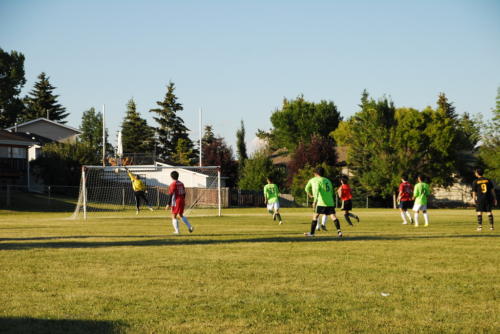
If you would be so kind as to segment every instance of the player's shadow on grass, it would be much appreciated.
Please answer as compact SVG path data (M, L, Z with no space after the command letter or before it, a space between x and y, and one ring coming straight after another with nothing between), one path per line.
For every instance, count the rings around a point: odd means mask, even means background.
M96 248L119 247L142 247L165 246L202 245L232 244L241 243L287 243L294 242L301 243L324 242L343 242L366 241L398 241L428 239L480 238L499 238L500 235L492 234L484 234L480 235L474 234L472 235L444 235L410 236L393 235L383 236L358 236L339 238L335 236L323 236L312 238L308 238L301 236L281 236L267 237L227 239L205 239L208 237L213 237L213 235L200 235L194 236L190 235L169 237L158 239L150 239L158 236L122 236L118 238L140 238L143 240L93 241L61 241L49 242L49 240L71 239L96 238L96 236L85 236L45 237L42 239L24 239L21 241L38 240L44 240L48 242L2 242L9 239L0 239L0 250L21 250L26 249L49 248L61 249L64 248ZM114 238L111 236L101 236L99 237Z
M115 322L103 321L81 320L59 319L42 319L26 317L0 317L0 331L3 333L15 333L60 334L85 334L96 333L109 334L122 333L123 331L123 325Z

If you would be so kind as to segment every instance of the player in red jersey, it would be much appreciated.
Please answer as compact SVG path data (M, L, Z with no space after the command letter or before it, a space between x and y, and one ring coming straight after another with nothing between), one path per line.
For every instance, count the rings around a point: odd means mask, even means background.
M172 222L174 229L174 234L179 234L179 226L177 216L186 224L190 233L194 232L194 226L191 225L188 220L183 214L184 213L185 199L185 188L183 183L178 180L180 174L176 171L172 171L170 175L173 180L169 187L168 192L167 204L166 209L168 210L171 206L172 218Z
M351 223L350 217L356 218L355 219L359 222L360 220L358 216L350 212L352 209L352 196L351 189L348 183L348 179L346 176L342 176L340 182L341 180L341 185L337 190L338 195L342 201L342 206L341 210L344 211L344 216L349 225L353 226L352 221Z
M403 224L408 224L407 217L410 221L410 224L413 224L413 220L410 213L409 214L408 209L411 209L413 205L412 197L413 191L413 187L407 180L407 176L402 176L401 181L402 182L399 187L398 198L397 198L399 203L400 213L403 220Z

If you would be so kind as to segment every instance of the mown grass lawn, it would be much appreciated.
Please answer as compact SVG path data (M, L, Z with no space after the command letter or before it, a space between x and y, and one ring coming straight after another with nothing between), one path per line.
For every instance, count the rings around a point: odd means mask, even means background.
M382 209L357 209L362 221L354 227L348 227L342 219L344 239L338 239L329 221L330 231L319 233L314 239L301 236L310 227L310 209L283 209L284 225L276 225L262 209L225 210L223 217L191 217L196 230L190 235L182 225L183 235L173 237L170 221L165 217L127 217L73 221L64 219L70 214L0 211L0 332L68 333L500 333L500 230L476 232L473 210L430 210L431 227L402 226L398 211Z

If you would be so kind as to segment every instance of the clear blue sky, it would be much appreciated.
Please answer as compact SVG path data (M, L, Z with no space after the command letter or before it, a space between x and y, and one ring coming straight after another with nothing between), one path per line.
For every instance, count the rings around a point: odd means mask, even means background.
M141 114L152 125L156 125L149 110L164 97L169 79L177 85L176 93L185 109L180 115L192 131L191 139L198 140L198 108L203 108L205 121L234 148L236 131L242 119L245 123L249 147L257 129L270 129L270 114L281 105L284 97L293 98L302 93L310 101L333 100L346 119L357 111L361 91L366 88L373 97L390 96L398 107L406 106L421 109L428 105L434 105L439 92L445 92L460 112L482 113L487 117L495 103L496 91L500 83L500 1L491 0L409 1L211 1L43 0L0 0L0 47L7 51L16 50L24 53L27 82L23 93L30 91L37 77L43 70L49 75L61 102L70 113L68 124L78 128L83 110L105 104L110 137L113 141L123 119L127 101L133 97Z

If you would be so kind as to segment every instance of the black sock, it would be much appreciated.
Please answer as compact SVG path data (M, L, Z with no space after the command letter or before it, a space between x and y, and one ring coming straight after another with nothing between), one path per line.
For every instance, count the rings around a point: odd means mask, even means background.
M493 227L494 225L494 219L493 215L489 215L488 218L490 226Z
M344 216L346 220L349 224L349 225L353 225L350 219L349 214L345 214Z
M281 215L278 213L277 212L276 216L278 219L278 221L282 221Z
M313 235L314 235L316 228L317 224L317 220L312 220L311 226L311 230L310 234Z
M479 226L482 226L482 215L478 215L477 217L477 221Z
M349 213L349 216L357 219L358 217L358 216L352 213Z
M337 219L335 219L334 221L335 227L338 229L336 230L340 230L340 221Z

